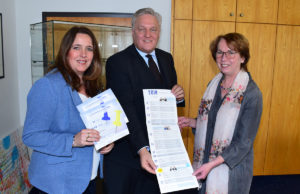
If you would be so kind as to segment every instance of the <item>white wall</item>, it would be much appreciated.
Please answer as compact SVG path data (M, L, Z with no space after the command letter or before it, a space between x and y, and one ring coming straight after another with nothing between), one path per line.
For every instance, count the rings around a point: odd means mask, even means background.
M16 28L16 21L15 0L0 0L0 13L2 13L3 42L4 64L5 78L0 79L0 138L7 135L14 130L20 127L20 117L19 96L18 81L19 69L17 61L17 57Z
M16 29L12 33L16 35L17 47L16 51L17 65L13 57L15 68L11 75L15 80L11 81L19 81L13 85L14 93L19 93L19 99L14 99L13 103L20 104L20 106L8 107L10 105L1 105L9 99L2 98L2 89L1 92L1 104L0 106L2 114L2 107L7 107L6 109L15 109L11 112L19 112L20 116L11 113L11 116L15 117L14 121L17 122L21 126L24 122L26 111L26 97L31 85L30 41L30 24L37 23L42 21L42 12L110 12L129 13L133 13L138 9L145 7L151 7L162 15L163 20L162 25L162 32L159 44L159 47L168 51L170 50L170 35L171 13L171 0L109 0L111 1L105 0L58 0L14 0L16 10L12 13L16 13ZM8 93L12 93L9 91L8 80L5 80L6 93ZM1 114L0 122L2 123L4 119ZM5 96L10 99L9 94ZM7 0L8 3L13 0ZM8 37L8 28L6 32ZM0 0L0 2L4 1L6 0ZM6 47L4 50L8 50ZM17 67L18 71L15 70ZM15 36L11 34L10 36ZM1 5L2 10L2 2Z

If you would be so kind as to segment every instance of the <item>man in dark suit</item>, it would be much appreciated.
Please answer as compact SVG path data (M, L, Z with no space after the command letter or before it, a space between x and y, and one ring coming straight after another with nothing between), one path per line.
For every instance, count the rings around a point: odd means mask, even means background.
M182 87L177 84L177 78L173 60L171 54L156 48L157 43L160 35L161 16L151 8L139 9L133 16L132 21L132 28L133 44L124 50L110 57L107 61L106 68L107 88L111 88L115 94L123 108L129 120L128 126L130 133L128 136L117 141L113 150L104 157L104 181L107 194L153 194L160 193L155 173L155 165L151 157L147 132L143 94L143 89L170 89L175 96L178 104L184 104L184 92Z

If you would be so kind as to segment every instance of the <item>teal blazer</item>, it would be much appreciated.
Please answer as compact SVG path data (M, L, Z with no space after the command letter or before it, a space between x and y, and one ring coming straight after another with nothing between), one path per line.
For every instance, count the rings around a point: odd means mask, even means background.
M30 183L39 189L48 193L62 194L73 193L71 194L82 193L87 187L91 177L93 153L93 146L89 146L80 148L72 148L73 136L81 130L86 128L81 118L76 106L82 103L77 91L71 89L70 85L66 83L62 75L58 72L54 70L49 73L39 80L35 82L30 91L27 98L27 110L23 133L23 142L33 150L29 170L29 175ZM100 164L102 168L102 155Z

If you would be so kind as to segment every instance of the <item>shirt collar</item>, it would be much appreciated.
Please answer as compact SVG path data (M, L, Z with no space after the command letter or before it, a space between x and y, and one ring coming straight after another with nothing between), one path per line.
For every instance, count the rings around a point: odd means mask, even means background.
M140 50L136 47L135 47L138 52L142 57L146 57L147 54L149 54L155 57L156 57L155 52L155 50L154 50L150 53L146 53Z

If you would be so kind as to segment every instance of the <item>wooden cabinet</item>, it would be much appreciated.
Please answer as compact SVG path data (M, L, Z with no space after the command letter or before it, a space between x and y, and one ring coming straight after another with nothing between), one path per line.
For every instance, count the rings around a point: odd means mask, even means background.
M183 83L187 104L185 108L179 110L179 114L192 117L196 117L199 104L208 82L219 72L209 50L209 44L217 35L232 32L238 32L244 35L250 42L250 60L248 66L249 71L262 92L263 96L263 113L258 133L254 145L254 175L291 174L300 174L300 131L300 114L298 110L300 106L300 90L297 86L300 82L300 11L300 0L211 0L192 0L192 17L190 13L191 1L181 0L173 0L176 8L173 14L172 50L177 71L179 84ZM192 157L194 140L191 132L187 130L182 134L190 157ZM189 4L179 6L183 2ZM179 14L175 13L180 10Z
M236 21L239 22L247 22L266 23L276 23L277 21L278 0L237 0L237 6Z
M236 9L236 0L193 0L193 20L205 20L224 21L235 21Z
M192 54L190 84L190 99L189 116L193 117L197 116L198 109L200 102L205 90L208 83L219 71L217 66L211 55L209 48L210 42L220 34L231 32L235 30L235 26L234 22L223 22L201 21L193 21L193 33L192 50Z
M267 23L277 23L277 18L278 0L250 0L252 1L246 0L211 0L207 1L201 0L194 0L193 9L193 20L203 20L226 21L250 22Z
M174 8L174 17L177 19L192 19L192 0L172 0L172 4Z
M300 25L300 1L298 0L279 0L279 4L278 19L278 23L281 24Z
M300 102L300 91L299 87L300 79L300 26L285 26L279 25L277 32L276 48L274 70L273 88L271 104L268 139L267 143L265 167L265 174L300 174L300 128L300 116L299 112Z
M189 93L190 77L186 75L190 75L190 67L191 69L190 63L191 59L190 52L191 54L192 25L192 21L180 20L179 20L174 23L174 30L177 34L174 34L174 48L173 52L174 56L174 61L176 61L175 66L177 73L178 80L181 80L180 85L182 85L185 90L185 93L188 95ZM189 107L189 102L190 101L186 100L185 104ZM187 113L183 112L182 113L183 115L187 115ZM181 109L182 112L186 109ZM187 99L188 97L189 96L186 96Z
M273 76L273 64L275 48L276 25L255 24L227 22L199 21L193 21L193 32L191 70L189 95L190 99L189 105L189 117L196 117L199 104L208 83L219 71L215 62L211 56L209 45L214 38L220 34L236 31L245 35L249 41L251 57L248 66L250 73L263 92L263 110L262 120L255 143L255 174L263 174L268 127ZM190 153L193 148L189 143L188 149Z
M269 120L270 110L273 79L274 65L275 42L276 38L276 25L267 24L240 23L237 22L236 31L244 35L248 39L250 47L250 59L247 65L249 71L253 79L257 84L262 92L263 96L263 111L260 126L254 144L254 171L256 175L264 175L264 165L266 149L268 133L269 131Z
M190 56L191 51L192 27L192 21L190 20L176 20L173 24L174 28L174 32L176 32L173 37L173 47L174 47L173 51L174 61L176 61L175 66L175 67L177 71L177 77L179 81L180 79L180 85L184 88L185 92L185 103L186 107L189 107L189 94L190 77L187 75L191 75L190 74L191 65L190 67L191 55ZM183 130L182 135L184 143L188 148L189 143L191 146L192 137L191 133L190 135L188 130ZM186 108L178 108L178 111L179 115L183 115L188 116L188 109ZM193 153L189 153L190 156ZM192 151L192 149L189 150Z

